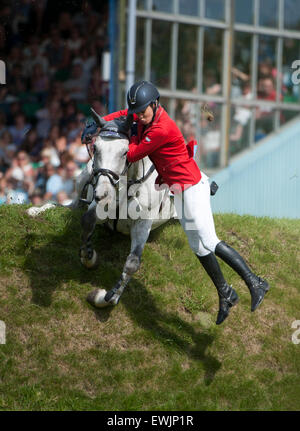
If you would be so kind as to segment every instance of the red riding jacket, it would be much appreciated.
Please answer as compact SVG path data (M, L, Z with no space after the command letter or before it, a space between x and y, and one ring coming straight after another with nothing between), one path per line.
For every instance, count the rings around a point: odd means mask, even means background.
M163 108L159 106L155 115L154 121L147 127L138 121L138 117L134 114L134 119L138 124L138 134L130 139L129 150L127 154L127 161L134 162L148 156L153 163L159 175L156 179L155 183L158 188L162 184L166 184L171 188L171 192L178 193L199 182L201 178L201 173L196 163L193 158L193 148L196 141L192 141L186 146L183 136L175 122L169 116ZM102 118L108 121L118 117L127 115L127 110L122 110L108 115Z

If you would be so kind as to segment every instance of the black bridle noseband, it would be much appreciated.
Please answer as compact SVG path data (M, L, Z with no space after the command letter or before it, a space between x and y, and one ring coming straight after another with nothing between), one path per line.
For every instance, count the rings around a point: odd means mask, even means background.
M98 181L101 176L106 176L109 180L111 184L116 189L120 181L120 177L125 175L132 164L126 160L125 166L121 174L119 175L111 170L106 168L95 168L95 151L93 151L94 160L93 160L91 177L89 181L85 184L84 189L86 189L90 184L93 188L93 196L90 201L86 199L80 198L80 201L84 203L89 205L95 198L95 189L97 185ZM91 160L92 156L88 148L88 144L86 143L87 150Z
M105 176L109 179L112 186L116 188L118 185L120 181L120 177L125 175L131 165L131 163L129 163L126 159L126 163L124 168L121 174L119 175L109 169L101 168L95 169L93 164L93 169L92 173L93 179L96 179L95 186L100 176Z

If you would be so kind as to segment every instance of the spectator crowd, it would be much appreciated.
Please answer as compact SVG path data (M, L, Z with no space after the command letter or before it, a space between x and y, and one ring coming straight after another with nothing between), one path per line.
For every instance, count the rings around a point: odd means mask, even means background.
M102 80L101 73L102 54L108 49L107 24L108 20L107 2L95 2L84 0L74 2L62 1L57 3L44 0L34 1L30 0L10 1L3 2L0 11L0 57L6 60L6 85L0 86L0 203L31 203L38 205L51 199L65 205L73 198L75 179L90 158L80 139L85 120L91 106L103 116L106 112L108 97L108 83Z
M73 198L75 179L87 163L89 156L80 139L85 119L89 114L91 105L100 115L105 115L108 102L108 84L101 76L103 54L108 50L108 0L60 0L56 2L48 0L3 0L0 9L0 58L6 61L6 85L0 86L0 203L31 203L39 205L51 199L65 205ZM230 156L249 146L251 116L256 119L255 140L259 140L274 129L274 109L265 104L260 107L252 108L242 104L240 100L250 101L257 98L263 101L299 101L299 92L294 94L296 86L292 85L290 65L297 47L296 42L291 39L285 41L284 66L279 79L281 83L281 94L277 95L276 81L277 77L275 50L271 49L267 38L260 43L257 76L257 89L252 88L250 70L251 52L237 37L235 59L232 71L231 99L239 99L240 103L236 105L232 104L230 140ZM201 103L188 100L176 100L176 121L187 141L198 137L197 162L209 169L217 167L220 160L222 104L213 102L206 103L208 109L214 113L213 127L201 112ZM202 92L208 96L219 96L223 95L222 80L222 32L215 29L206 30L206 40L203 67ZM181 78L184 89L197 93L193 74L194 56L190 55L184 73L178 74ZM281 111L281 123L287 114ZM191 47L197 40L188 40Z

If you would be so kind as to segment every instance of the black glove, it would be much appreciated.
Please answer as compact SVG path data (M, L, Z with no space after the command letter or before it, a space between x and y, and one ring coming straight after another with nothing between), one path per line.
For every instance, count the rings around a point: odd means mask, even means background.
M219 187L218 186L216 182L215 181L211 181L213 182L210 185L210 195L213 196L215 195Z

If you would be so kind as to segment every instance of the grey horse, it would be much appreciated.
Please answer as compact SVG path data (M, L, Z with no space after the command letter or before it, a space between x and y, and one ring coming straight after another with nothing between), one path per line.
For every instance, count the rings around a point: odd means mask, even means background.
M82 230L82 243L80 251L80 261L86 268L95 268L99 263L99 259L95 250L92 245L92 237L96 224L106 224L109 228L130 236L131 240L130 252L125 262L121 276L113 288L108 291L104 289L97 289L89 293L87 301L94 306L100 308L112 305L117 305L124 290L133 275L140 267L142 253L151 231L176 216L173 199L167 187L159 190L155 189L155 180L157 172L148 156L132 164L127 163L126 154L129 148L129 142L128 133L132 124L132 118L119 119L107 122L93 111L92 113L96 123L102 130L97 134L93 145L94 149L93 155L85 168L76 179L76 196L67 208L74 209L85 203L89 207L81 219ZM48 203L40 207L31 207L27 211L30 216L35 216L48 209L57 206L57 204Z

